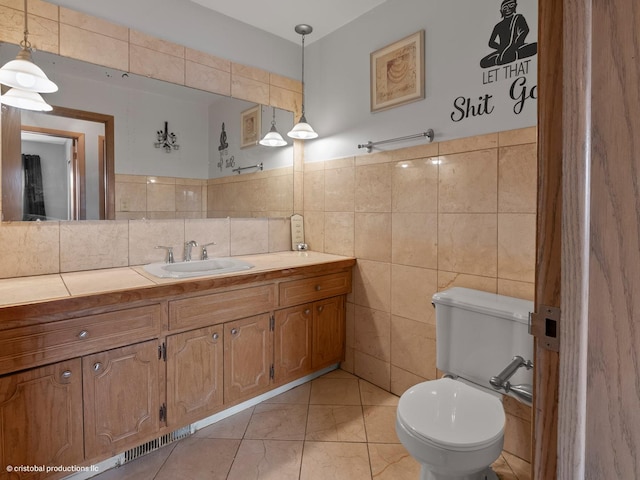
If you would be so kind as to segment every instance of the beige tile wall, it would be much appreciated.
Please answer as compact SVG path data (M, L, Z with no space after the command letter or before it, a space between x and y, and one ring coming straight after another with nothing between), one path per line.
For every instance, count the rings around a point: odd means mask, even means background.
M200 179L192 179L135 175L123 175L117 174L115 180L115 197L116 219L165 219L188 218L207 218L207 181Z
M435 351L435 319L430 297L437 291L454 286L463 286L533 300L534 288L536 198L536 128L524 129L304 165L304 209L307 240L311 249L331 253L357 256L358 264L354 274L354 288L348 304L347 355L343 368L398 395L415 383L436 378ZM525 459L530 460L530 408L523 414L509 413L507 450Z
M206 209L208 218L227 217L289 217L293 211L294 193L294 185L293 166L266 171L231 176L207 180L206 199L208 203Z
M0 278L9 278L138 265L163 261L166 257L166 251L154 248L158 245L173 246L176 261L182 260L184 241L195 240L200 245L215 242L208 250L210 256L246 255L273 252L286 251L291 249L289 218L233 219L226 218L206 219L160 219L100 221L38 222L5 222L0 229ZM194 258L199 258L201 251L200 247L194 249Z

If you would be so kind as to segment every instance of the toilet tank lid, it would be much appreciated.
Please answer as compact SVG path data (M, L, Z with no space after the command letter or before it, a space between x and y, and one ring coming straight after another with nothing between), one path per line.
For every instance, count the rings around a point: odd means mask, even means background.
M533 312L534 306L532 301L460 287L454 287L434 294L432 298L434 305L445 305L458 307L473 311L516 321L524 324L528 324L529 312Z

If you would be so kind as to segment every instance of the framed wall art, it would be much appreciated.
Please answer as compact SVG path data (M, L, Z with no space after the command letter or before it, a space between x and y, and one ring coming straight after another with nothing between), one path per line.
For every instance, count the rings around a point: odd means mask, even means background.
M374 112L398 106L424 98L425 67L424 62L424 29L371 53L370 58L371 102L371 111Z
M244 148L256 145L260 139L261 129L261 105L257 105L241 113L241 143L240 147Z

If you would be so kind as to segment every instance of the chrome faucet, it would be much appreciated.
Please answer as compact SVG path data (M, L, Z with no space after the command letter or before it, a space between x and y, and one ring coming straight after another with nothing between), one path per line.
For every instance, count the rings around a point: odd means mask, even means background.
M209 258L208 255L207 247L214 245L216 245L216 242L212 242L210 243L209 243L202 245L202 251L201 258L202 260L206 260Z
M524 367L528 370L533 369L533 364L530 360L526 360L520 356L514 356L512 360L503 371L496 376L491 377L490 382L494 389L498 390L503 389L507 393L511 392L520 398L530 403L532 402L533 395L532 390L532 386L527 384L517 385L513 385L508 381L516 372L519 368Z
M193 240L192 240L185 243L184 252L184 256L183 261L187 262L191 261L191 255L192 247L197 246L198 246L197 242Z

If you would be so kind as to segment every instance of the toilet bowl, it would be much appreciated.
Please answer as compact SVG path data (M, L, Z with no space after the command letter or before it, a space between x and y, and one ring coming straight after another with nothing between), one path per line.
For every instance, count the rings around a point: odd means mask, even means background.
M433 302L436 309L436 367L446 374L445 378L416 384L404 392L398 403L396 419L396 431L400 441L411 455L421 464L421 480L497 480L497 476L491 469L491 465L502 453L504 441L505 415L502 403L502 395L529 390L533 375L520 366L530 370L532 363L520 360L533 358L533 339L528 333L527 323L529 312L533 310L533 303L529 301L457 287L433 295ZM526 403L522 395L516 399ZM495 388L503 388L499 393Z
M421 480L489 480L498 478L488 467L500 456L503 447L505 416L500 398L453 379L443 378L438 380L424 382L412 387L402 395L398 405L396 421L396 431L401 442L413 457L422 465Z

